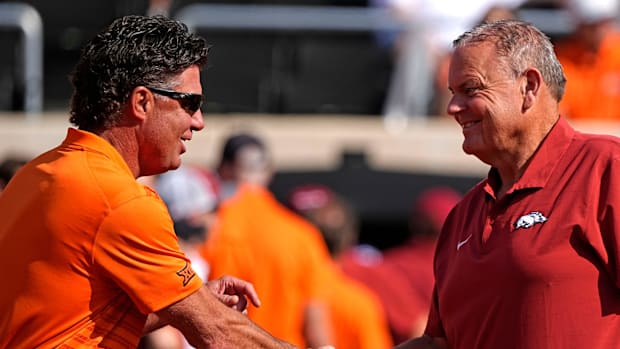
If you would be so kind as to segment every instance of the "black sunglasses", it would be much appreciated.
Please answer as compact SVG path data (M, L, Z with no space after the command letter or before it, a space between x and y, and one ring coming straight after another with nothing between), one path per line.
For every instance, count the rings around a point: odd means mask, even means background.
M201 108L203 101L203 96L200 94L188 93L184 93L170 90L151 87L147 87L151 92L171 98L177 100L183 109L187 111L191 115L192 115Z

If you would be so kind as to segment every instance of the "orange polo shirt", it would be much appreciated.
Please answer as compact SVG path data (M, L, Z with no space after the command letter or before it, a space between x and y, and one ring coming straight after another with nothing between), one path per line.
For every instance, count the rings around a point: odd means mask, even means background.
M594 53L585 49L577 42L569 40L556 44L556 54L563 67L567 80L565 95L560 103L560 110L563 116L573 120L589 120L616 121L620 120L620 66L620 33L614 33L609 35L604 39L598 52Z
M260 308L249 307L248 315L251 319L277 337L290 342L300 347L304 347L305 343L303 336L303 317L304 307L310 299L317 299L320 290L325 281L323 269L329 260L329 255L319 232L309 223L279 203L273 195L265 188L242 184L234 196L224 201L219 208L217 222L211 231L202 251L211 268L210 277L215 278L228 274L233 275L252 282L261 299L262 304Z
M192 270L188 260L180 251L166 207L153 191L137 182L121 156L109 143L94 134L70 128L63 143L26 164L16 175L0 197L0 273L5 280L0 296L0 348L135 348L142 333L147 314L159 310L184 298L202 287L202 281Z
M381 302L373 292L357 281L347 276L335 266L329 282L329 287L323 291L323 298L329 309L334 341L334 346L338 349L391 349L393 345L388 325Z

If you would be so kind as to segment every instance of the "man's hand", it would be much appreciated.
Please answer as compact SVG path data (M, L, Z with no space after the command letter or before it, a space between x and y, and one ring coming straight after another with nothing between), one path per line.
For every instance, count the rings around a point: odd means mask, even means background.
M206 286L220 301L229 307L240 312L246 312L247 310L248 298L254 306L259 307L260 305L260 301L256 292L252 284L243 280L230 276L223 276L221 278L207 282Z

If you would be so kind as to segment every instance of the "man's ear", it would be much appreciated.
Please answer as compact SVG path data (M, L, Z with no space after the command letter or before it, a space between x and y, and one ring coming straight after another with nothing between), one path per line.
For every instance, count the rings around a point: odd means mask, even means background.
M151 112L154 107L154 99L153 95L145 86L139 86L134 88L129 97L128 102L127 108L131 115L138 119L142 121L146 119L147 115Z
M540 95L543 81L541 73L536 69L532 68L528 68L523 74L523 79L521 89L523 97L523 101L522 110L525 111L531 108L534 104L536 100Z

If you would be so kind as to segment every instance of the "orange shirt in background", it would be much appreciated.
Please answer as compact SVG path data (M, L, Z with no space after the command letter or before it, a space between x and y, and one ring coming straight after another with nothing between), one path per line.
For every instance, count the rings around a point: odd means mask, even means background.
M567 78L567 82L565 94L560 104L561 115L573 120L589 120L616 121L620 120L620 33L611 33L604 39L598 52L594 53L586 49L578 42L569 39L556 45L556 53Z
M135 348L142 333L147 314L164 308L184 298L202 287L202 281L192 270L188 260L179 249L173 226L165 205L153 191L137 182L121 156L109 143L94 134L70 128L63 143L25 165L16 175L0 197L0 272L5 280L0 297L0 348Z
M357 281L347 276L335 266L329 282L329 287L324 290L323 295L326 304L329 310L334 340L334 346L338 349L390 349L393 345L390 332L381 302L373 292Z
M209 278L217 278L223 275L234 275L253 283L262 303L260 308L249 307L248 315L251 319L277 337L283 339L303 348L305 344L303 333L303 315L306 304L311 300L316 300L325 281L324 271L330 258L319 232L310 224L278 202L271 192L264 188L245 184L240 186L235 194L220 205L218 212L218 219L209 236L202 251L211 268Z

